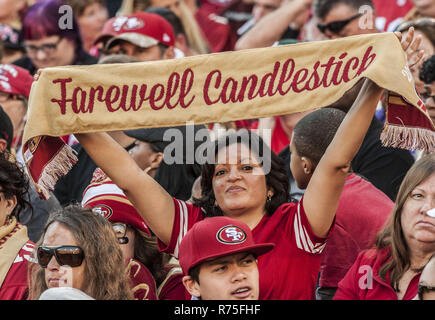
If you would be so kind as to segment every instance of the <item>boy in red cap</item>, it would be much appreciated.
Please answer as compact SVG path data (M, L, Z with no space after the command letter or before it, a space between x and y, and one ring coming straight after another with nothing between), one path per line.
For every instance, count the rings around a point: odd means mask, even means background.
M179 262L184 274L183 283L187 290L192 296L202 300L257 300L259 296L259 275L256 258L268 252L273 249L274 244L270 243L255 244L250 228L243 222L226 217L220 216L205 219L195 224L185 236L181 242L179 252Z

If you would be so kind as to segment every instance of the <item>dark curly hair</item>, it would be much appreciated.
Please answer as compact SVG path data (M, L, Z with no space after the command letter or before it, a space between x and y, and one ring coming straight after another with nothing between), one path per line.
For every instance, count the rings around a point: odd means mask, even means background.
M289 185L288 178L285 171L283 162L264 142L261 137L251 131L244 129L238 131L230 130L229 132L213 142L214 145L206 150L213 151L213 156L217 155L218 151L234 143L243 143L260 159L266 159L263 163L270 160L270 172L265 175L267 187L274 191L271 201L267 201L265 205L265 210L267 214L272 215L280 205L289 201ZM208 162L202 165L201 172L201 193L202 195L200 199L193 198L193 204L202 208L205 212L205 217L220 216L225 215L219 207L215 205L215 197L212 184L215 168L214 159L211 159L208 154L207 159Z
M6 199L10 199L15 196L17 200L17 204L11 213L11 216L15 216L19 222L20 221L19 216L22 211L28 207L33 211L33 209L29 201L29 196L28 192L29 188L29 181L26 174L22 168L15 162L10 161L11 156L10 156L9 152L5 151L0 153L0 183L1 191L4 195Z
M420 80L424 82L426 84L430 84L435 81L435 55L432 55L431 57L424 62L420 70L419 75Z

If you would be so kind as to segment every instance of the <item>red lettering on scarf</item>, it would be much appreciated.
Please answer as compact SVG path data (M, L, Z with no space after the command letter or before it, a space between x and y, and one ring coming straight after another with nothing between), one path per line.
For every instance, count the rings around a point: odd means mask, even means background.
M226 79L220 70L213 70L206 77L203 89L203 93L204 101L207 105L211 105L219 103L226 104L230 102L234 103L266 96L271 97L277 94L284 96L292 89L295 93L300 93L304 91L312 91L320 87L327 88L331 86L338 86L343 83L346 83L357 77L368 68L370 64L374 61L376 54L372 53L373 46L369 46L366 50L361 60L357 57L351 57L345 60L348 56L347 52L342 53L337 57L330 57L326 63L321 64L321 61L316 61L312 68L306 67L297 69L295 61L290 58L283 63L275 62L273 71L260 76L255 74L243 77L241 81L237 81L234 77L227 77ZM359 70L351 76L350 72Z

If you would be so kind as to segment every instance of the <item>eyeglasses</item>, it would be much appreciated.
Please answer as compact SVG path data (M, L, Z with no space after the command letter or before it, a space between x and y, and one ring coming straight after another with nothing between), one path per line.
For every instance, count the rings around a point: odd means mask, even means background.
M42 268L46 268L53 256L54 255L58 264L62 266L77 267L81 265L84 258L84 254L83 249L77 246L66 246L52 247L40 246L37 251L38 262Z
M24 98L18 95L11 94L3 92L0 92L0 103L7 102L5 101L12 100L19 100L23 101L24 99Z
M423 294L430 291L435 291L435 287L422 284L418 284L418 295L420 300L423 300Z
M324 34L325 34L326 30L330 30L332 33L337 34L347 25L352 21L362 16L362 12L357 14L345 20L340 20L331 22L327 24L317 24L318 29Z
M112 224L113 231L114 230L120 244L126 244L129 242L129 238L127 237L126 236L127 228L127 224L123 223L116 223Z
M40 46L37 46L26 44L24 46L28 55L35 55L40 51L41 51L48 56L53 54L57 48L58 44L64 39L61 37L54 43L47 43Z

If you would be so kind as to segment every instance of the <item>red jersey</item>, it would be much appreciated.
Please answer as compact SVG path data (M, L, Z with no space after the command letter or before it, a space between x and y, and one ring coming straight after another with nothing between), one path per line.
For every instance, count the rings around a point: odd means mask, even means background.
M168 272L165 279L160 285L157 291L159 301L160 300L189 300L190 296L182 283L183 273L180 266L174 265L166 265L165 268Z
M18 253L7 274L0 289L0 300L26 300L28 296L28 291L27 272L29 263L36 262L32 259L32 255L34 250L34 243L29 240L24 245Z
M388 31L386 32L394 31L397 26L403 21L403 19L407 14L413 7L412 0L373 0L376 11L376 27L381 31Z
M398 300L397 295L390 283L389 272L387 273L385 282L379 275L379 271L383 264L387 261L388 253L388 249L384 249L380 251L375 249L372 249L361 252L353 265L344 278L339 282L338 289L333 300ZM410 300L414 299L418 291L418 284L421 273L415 276L409 284L406 292L402 299L405 300Z
M271 215L265 215L252 232L255 242L261 243L266 242L275 244L274 249L258 258L258 265L260 277L260 300L279 300L314 299L314 292L320 265L321 253L325 245L327 238L320 238L313 234L304 210L302 200L297 203L286 203L282 205ZM200 208L179 200L174 199L175 209L175 216L170 243L166 247L160 240L158 243L161 250L178 257L179 244L186 233L195 223L204 219L203 212Z
M150 271L142 263L135 259L129 259L127 268L132 282L134 297L135 300L157 300L156 287L155 281Z
M337 287L338 283L346 274L355 261L360 252L373 247L376 235L380 231L395 205L390 198L368 181L354 174L350 174L347 178L340 198L335 221L334 232L329 239L322 256L319 283L320 287Z

